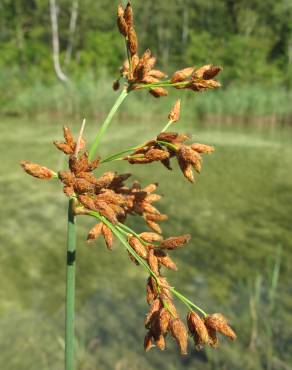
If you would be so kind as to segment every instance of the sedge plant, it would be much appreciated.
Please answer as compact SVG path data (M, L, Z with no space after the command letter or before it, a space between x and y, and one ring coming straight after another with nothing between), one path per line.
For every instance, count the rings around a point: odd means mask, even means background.
M118 6L117 18L118 28L125 41L127 58L120 70L120 78L112 84L115 91L122 87L121 92L105 120L100 127L88 151L83 136L85 122L84 120L76 140L67 126L63 128L64 140L54 142L55 146L68 157L68 171L55 171L28 161L21 161L22 168L29 174L37 178L47 180L54 179L62 183L64 193L68 198L67 267L66 290L65 347L65 370L74 370L74 319L76 240L76 218L83 216L91 217L95 222L87 237L87 242L94 242L99 236L103 237L107 248L111 251L115 237L128 254L131 261L145 269L149 274L146 285L146 300L150 308L145 318L145 327L147 331L144 341L145 352L154 347L165 350L167 333L174 338L178 345L181 354L187 354L188 336L193 339L196 350L206 346L216 347L218 343L217 333L221 333L233 340L236 336L223 315L218 313L209 314L167 281L163 269L178 270L170 254L174 251L186 245L190 239L190 234L166 237L162 233L160 222L167 220L167 216L159 211L154 204L162 197L156 193L157 184L151 183L144 187L136 180L130 185L126 184L131 175L112 172L103 172L103 164L121 159L133 165L146 165L153 162L158 162L171 171L171 160L176 160L187 181L194 182L194 171L200 174L202 163L202 155L213 152L214 148L208 145L199 143L188 144L189 139L187 135L169 130L179 119L181 106L179 99L175 102L168 115L168 119L155 138L119 151L104 158L97 157L99 146L116 112L127 97L142 90L148 90L150 94L156 98L167 96L170 88L182 90L188 89L198 92L219 87L220 83L213 79L222 69L213 65L206 65L200 68L189 67L176 71L170 79L160 70L154 68L156 59L148 48L142 55L138 57L138 43L134 25L133 12L130 2L126 7ZM126 224L130 216L141 216L150 230L138 231L133 230ZM188 309L186 325L180 317L175 305L175 299L180 300Z

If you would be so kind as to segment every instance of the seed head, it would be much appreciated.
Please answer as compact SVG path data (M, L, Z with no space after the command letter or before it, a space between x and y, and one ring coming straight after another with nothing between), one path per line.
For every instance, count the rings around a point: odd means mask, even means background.
M205 65L194 71L193 76L194 78L198 78L202 79L207 80L214 78L222 69L223 68L219 67L209 64L210 65Z
M187 316L187 322L189 330L194 339L195 345L198 349L202 346L209 343L209 334L204 322L200 317L200 316L193 311L190 311Z
M162 239L161 235L157 234L158 233L148 232L144 232L139 235L144 241L145 241L149 243L161 241Z
M108 226L104 224L102 224L102 229L101 231L103 235L104 239L106 243L107 248L110 250L112 250L113 240L113 236L112 232Z
M144 351L147 352L153 347L155 346L153 341L153 337L151 331L149 330L146 335L144 339Z
M159 312L162 307L161 302L159 298L156 298L153 302L151 306L150 307L145 319L144 323L146 328L148 327L152 319L155 314L155 313Z
M120 33L125 37L127 36L128 30L128 26L124 18L124 12L123 8L121 4L118 5L117 14L117 23Z
M184 324L179 318L174 318L176 319L171 319L169 325L171 334L176 341L180 349L181 354L183 355L187 354L188 337L187 330Z
M102 231L103 224L101 222L97 224L89 231L87 238L87 242L90 242L98 238Z
M131 5L129 1L124 11L124 18L126 23L129 28L132 27L133 27L133 10Z
M133 236L130 236L128 239L130 245L139 256L145 259L147 258L147 251L143 244L139 241L139 239Z
M236 335L235 333L228 324L228 323L226 319L223 315L219 313L214 313L216 314L208 315L204 320L205 324L208 329L212 329L216 331L217 332L219 332L228 337L232 340L236 339Z
M157 258L159 263L172 270L177 271L177 267L173 260L170 257L165 251L159 250L155 250L154 253Z
M158 98L163 96L167 96L168 95L168 91L165 89L161 87L155 87L157 88L153 88L149 90L149 93L155 97Z
M54 171L53 171L48 168L35 163L34 163L24 160L23 159L20 163L25 172L33 177L45 180L49 180L55 176L55 175Z
M169 311L165 308L162 308L159 313L158 320L159 328L162 335L165 335L167 332L169 326L170 318L171 320L171 315Z
M155 69L153 69L149 71L148 76L149 76L159 79L165 78L168 76L163 72L162 71Z
M132 27L130 27L128 33L128 47L132 57L134 55L137 53L138 47L138 42L136 33L134 28Z
M168 158L169 158L169 152L165 150L152 148L146 152L145 157L151 161L159 161L164 160Z
M215 151L215 148L212 146L207 145L205 144L195 143L191 145L191 148L195 151L199 153L203 153L203 154L207 153L211 153Z
M184 81L191 76L194 71L194 67L188 67L181 70L176 71L173 75L170 82L175 83Z
M149 266L156 276L159 276L159 265L157 257L154 255L154 251L152 250L151 249L148 253L148 262Z
M147 280L146 289L146 300L149 305L157 298L157 288L155 280L150 276L149 276Z
M181 101L179 98L175 103L170 112L168 116L169 121L173 122L173 123L179 120L180 114Z
M188 234L187 234L185 235L184 235L176 237L171 237L167 239L163 240L159 246L159 248L167 249L172 250L181 247L187 243L190 239L192 237Z

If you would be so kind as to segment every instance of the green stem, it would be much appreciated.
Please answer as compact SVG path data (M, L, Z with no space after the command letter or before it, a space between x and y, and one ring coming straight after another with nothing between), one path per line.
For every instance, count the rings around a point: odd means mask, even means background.
M132 151L137 149L141 147L140 146L136 146L136 147L129 148L117 153L107 157L100 162L100 163L104 163L109 162L115 160L122 159L121 157L122 155L127 153L132 152Z
M138 86L138 90L143 89L149 89L157 87L168 87L183 86L188 84L189 82L190 81L186 81L174 83L167 81L162 81L160 82L148 84L142 84Z
M162 130L161 132L165 132L173 122L173 121L170 120L165 126Z
M73 205L74 199L70 199L68 209L67 249L67 266L66 289L66 307L65 330L65 370L74 370L74 342L75 338L74 331L74 317L75 295L75 264L76 242L76 230L75 217L73 213Z
M108 114L105 120L102 124L97 134L89 152L89 160L92 160L96 153L97 148L112 119L114 115L126 97L127 97L128 93L127 89L125 87L117 99L115 103Z
M205 316L207 316L207 313L183 295L177 291L176 290L174 287L170 287L170 291L175 295L188 306L189 309L191 305L194 308L200 312Z

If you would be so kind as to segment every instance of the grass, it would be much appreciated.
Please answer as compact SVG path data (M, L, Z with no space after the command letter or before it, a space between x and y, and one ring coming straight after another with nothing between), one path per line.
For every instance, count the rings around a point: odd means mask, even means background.
M9 84L9 94L3 95L0 99L1 106L0 115L16 115L61 117L65 116L76 117L85 115L97 118L109 111L115 95L111 88L112 80L105 75L101 76L97 82L93 75L88 74L81 78L64 85L56 81L46 85L37 81L32 84L24 86ZM195 94L191 92L183 94L183 101L188 106L187 113L190 119L194 117L210 121L214 123L255 122L259 125L264 124L274 125L278 123L292 123L292 107L290 103L292 98L292 92L278 86L267 88L255 85L256 86L231 86L215 92L208 92L208 100L205 93ZM161 115L161 110L169 111L169 100L161 98L159 104L153 105L153 98L149 99L147 92L140 92L131 99L126 111L132 116L140 119L139 113L142 108L149 120ZM3 91L7 91L8 82L6 78L0 75L0 87ZM172 89L171 96L175 97L178 92Z
M289 348L291 342L292 300L289 295L292 251L292 237L291 224L292 200L291 196L292 174L289 170L292 158L291 128L274 128L267 131L257 127L197 125L185 114L177 127L188 132L194 132L194 140L216 145L216 152L205 158L202 175L198 176L196 185L188 184L178 171L171 173L158 164L146 166L131 166L130 171L143 183L150 180L160 182L160 193L165 195L159 208L171 217L163 227L167 236L188 232L192 233L192 242L175 256L179 269L178 273L167 272L170 282L209 312L224 312L230 319L240 338L233 344L223 339L220 350L192 353L187 357L180 357L173 342L164 353L156 351L145 355L142 350L144 330L143 321L147 308L145 300L145 272L131 263L117 242L113 252L108 252L101 241L89 247L84 241L91 221L78 218L77 269L77 370L101 369L160 370L198 369L203 370L240 370L289 369L292 358ZM60 120L46 122L20 119L2 119L0 124L1 136L1 186L2 222L0 234L1 243L2 287L0 294L0 343L1 347L0 368L8 369L55 370L62 368L63 352L65 273L66 201L58 184L53 182L45 183L24 175L18 163L21 158L36 161L54 169L64 167L63 156L49 143L61 136ZM162 125L157 117L150 119L154 113L147 115L145 122L137 122L129 100L117 118L101 145L101 155L107 155L150 138ZM86 135L91 141L96 131L97 121L88 119ZM114 165L118 171L129 171L127 163L117 161ZM130 222L139 231L142 225L134 219ZM74 120L73 129L77 132L81 122ZM104 170L113 169L113 164L104 164ZM162 103L158 101L154 112L159 112ZM100 105L102 114L105 107ZM123 113L127 110L127 120Z

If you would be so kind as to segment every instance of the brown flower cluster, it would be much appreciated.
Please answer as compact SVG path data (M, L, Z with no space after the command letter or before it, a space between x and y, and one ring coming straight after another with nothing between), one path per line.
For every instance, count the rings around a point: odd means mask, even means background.
M187 321L189 332L194 342L196 349L201 349L205 345L209 345L212 347L217 347L219 343L218 339L217 334L220 333L232 340L236 340L236 335L229 325L226 319L222 314L218 313L212 314L202 318L196 313L194 311L190 311L187 316Z
M100 161L96 159L92 161L88 161L88 154L85 150L81 152L76 153L76 147L77 145L69 128L64 126L64 142L54 141L55 146L65 154L69 156L69 169L65 171L59 171L58 174L51 170L43 166L26 161L21 162L22 167L28 174L41 179L50 179L55 176L63 183L63 191L69 197L73 197L76 201L75 208L76 214L87 214L91 211L96 211L109 220L112 224L123 223L126 221L127 215L138 215L143 217L148 227L157 233L161 233L159 222L166 220L167 216L161 213L153 204L162 197L155 193L158 184L151 184L143 188L136 181L129 187L124 184L131 174L118 174L114 172L105 172L97 178L93 172L99 165ZM88 241L95 240L101 233L104 237L108 248L111 249L113 237L109 228L104 224L97 224L90 231L88 235ZM81 138L79 148L84 149L85 145L85 141Z
M59 171L57 175L51 169L26 161L21 162L23 169L29 174L38 178L47 180L56 177L62 182L64 192L67 196L75 199L75 215L89 215L91 211L95 211L106 218L112 225L123 224L128 215L138 215L143 217L153 232L146 231L139 234L127 233L127 241L133 252L128 255L135 264L140 264L143 260L151 273L146 284L146 298L150 308L145 320L145 326L148 331L145 337L144 346L146 351L155 346L162 350L165 348L165 339L168 333L175 339L182 354L187 354L188 333L187 328L180 318L174 304L170 285L161 272L163 267L177 271L177 266L168 253L182 247L189 241L191 235L185 235L164 239L161 235L161 229L158 222L166 220L167 216L161 213L153 204L160 199L160 195L156 194L157 184L151 184L143 188L136 180L130 188L124 184L131 174L123 174L119 175L114 172L105 172L100 177L96 177L93 172L100 164L99 158L89 162L85 146L85 141L81 138L76 143L69 128L64 126L64 141L54 141L55 146L69 157L69 169L65 171ZM189 331L195 342L197 349L206 344L216 346L218 341L215 333L220 332L234 340L235 335L222 315L218 314L210 315L203 319L193 312L189 312L187 319ZM173 133L163 133L158 136L156 141L149 142L143 152L144 157L154 160L162 160L169 159L170 155L162 158L161 152L177 155L182 150L186 151L188 147L182 144L187 137ZM89 231L87 240L92 241L103 235L107 248L111 250L113 245L113 232L105 222L99 222ZM208 152L211 148L200 144L193 144L195 149L189 149L197 153ZM160 141L162 140L177 147L176 151L170 151L168 147L160 146ZM179 114L177 107L170 113L170 120L177 121ZM183 157L191 163L191 155Z
M197 69L193 67L188 67L181 70L175 72L171 77L171 81L177 89L189 89L195 91L200 91L208 89L212 89L217 88L221 86L219 82L213 79L222 69L221 67L210 65L205 65Z
M154 68L156 63L156 59L148 48L140 58L138 55L138 40L134 25L133 11L130 3L128 3L124 10L121 4L118 6L117 17L117 22L120 33L124 36L127 44L128 57L124 62L120 70L121 76L125 78L129 83L128 90L135 90L143 88L148 85L150 94L157 98L168 95L168 90L164 87L172 86L178 89L189 89L195 91L200 91L220 87L220 83L212 79L221 71L221 67L210 65L206 65L200 68L189 67L175 72L172 76L170 80L164 80L167 76L163 71ZM114 82L113 86L114 90L119 90L119 79Z
M183 174L190 182L194 182L194 178L193 169L200 174L202 166L202 154L211 153L214 151L214 147L205 144L195 143L186 146L185 142L190 138L186 135L177 133L178 132L161 132L155 139L147 142L135 150L132 154L123 158L131 164L146 164L154 162L161 162L167 169L171 170L170 159L175 157ZM175 122L179 119L180 109L180 103L177 101L168 116L170 122Z
M145 319L145 326L148 331L144 339L144 348L146 352L156 345L160 350L164 350L166 346L166 337L168 333L173 337L177 343L181 354L187 354L188 340L188 334L193 339L196 349L200 349L205 345L216 347L218 343L217 333L221 333L233 340L237 337L222 314L218 314L206 315L203 319L193 311L190 311L187 316L187 323L188 329L180 318L174 304L170 286L166 278L161 275L161 267L166 267L170 269L177 270L176 266L167 252L174 250L183 246L189 241L190 236L186 235L178 237L172 237L165 240L161 240L151 234L144 233L140 235L142 242L137 238L131 236L129 240L130 244L139 256L147 260L151 270L155 273L154 277L150 275L147 281L146 290L146 299L150 307ZM143 240L150 244L143 246ZM160 243L153 245L153 241Z
M157 69L153 69L156 63L156 59L148 48L140 58L138 55L138 41L134 26L133 11L129 2L124 10L121 5L118 6L117 17L117 22L120 33L125 37L128 51L128 58L124 63L121 69L121 76L127 79L130 85L130 89L138 89L140 84L145 85L159 83L161 79L166 77L165 73ZM149 90L150 94L156 97L165 96L169 92L161 87L154 87ZM116 91L119 87L119 82L118 80L114 82L113 87Z

